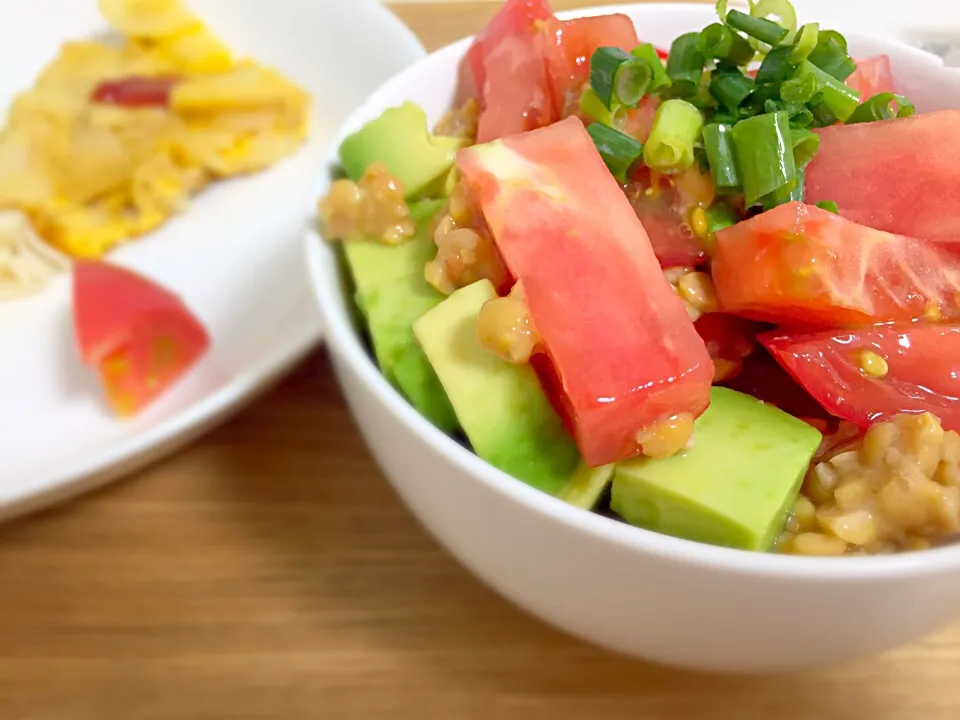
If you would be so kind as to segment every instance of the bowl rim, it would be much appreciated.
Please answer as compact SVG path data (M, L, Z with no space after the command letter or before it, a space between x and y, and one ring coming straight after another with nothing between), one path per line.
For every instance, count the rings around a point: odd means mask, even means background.
M342 270L319 235L314 221L306 233L304 246L307 269L324 326L328 351L338 356L395 422L399 422L451 465L486 488L566 528L641 554L699 569L751 577L779 578L792 581L817 580L846 585L931 575L960 570L960 545L880 556L809 557L751 551L721 547L670 536L634 526L581 509L531 487L491 465L429 422L389 383L363 345L351 319L347 299L341 294ZM421 73L424 68L440 62L459 61L474 36L467 36L443 46L400 71L371 94L344 122L326 154L322 178L318 182L317 198L329 182L329 168L337 164L337 150L343 137L382 105L377 100L393 86ZM684 2L656 2L652 3L628 3L569 10L556 14L560 20L633 11L702 14L709 4ZM860 35L895 46L898 52L917 56L943 67L941 58L898 41Z

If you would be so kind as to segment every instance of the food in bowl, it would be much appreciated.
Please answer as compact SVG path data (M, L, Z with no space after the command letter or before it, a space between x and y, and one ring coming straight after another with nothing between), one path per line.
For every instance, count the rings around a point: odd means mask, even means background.
M15 96L0 136L0 210L19 215L0 224L0 246L14 247L18 251L0 254L0 297L16 297L41 291L51 276L75 258L98 259L117 245L154 230L185 208L190 198L212 181L268 168L300 146L307 132L309 97L305 91L275 70L235 56L181 1L100 0L100 12L120 38L68 42L40 73L34 85Z
M958 111L915 114L909 99L897 94L887 57L853 60L840 33L797 23L789 3L778 4L774 22L760 3L748 14L718 6L719 22L676 38L667 52L640 41L629 17L613 15L559 21L545 3L509 1L474 41L464 61L457 104L431 133L424 111L411 102L389 109L344 140L339 152L345 174L319 203L322 234L343 248L357 307L383 375L437 428L462 435L478 456L521 481L585 509L608 512L633 525L686 539L747 550L830 556L885 553L942 542L960 528L960 448L951 344L958 333L960 278L951 245L960 209L950 137L960 122ZM906 153L925 192L883 180Z

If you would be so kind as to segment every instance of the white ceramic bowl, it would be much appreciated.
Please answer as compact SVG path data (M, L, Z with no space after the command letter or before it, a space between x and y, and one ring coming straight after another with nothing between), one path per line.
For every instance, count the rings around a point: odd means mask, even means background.
M363 347L351 319L334 254L313 234L307 241L307 255L334 369L366 442L400 496L433 536L471 571L510 600L549 623L583 639L646 660L694 669L734 672L775 672L841 662L886 650L921 637L949 620L960 606L960 546L897 556L821 559L743 552L689 542L639 529L571 507L495 469L429 424L385 381ZM439 51L403 71L373 95L346 123L341 138L388 107L410 99L422 105L434 123L452 100L458 62L470 43L465 39ZM960 80L932 56L901 45L849 35L855 56L883 52L891 55L898 84L924 110L960 105ZM710 5L652 4L602 8L564 16L625 12L634 19L641 39L666 47L677 34L701 28L714 19ZM330 181L325 175L316 190L322 195ZM329 162L335 163L336 146L330 148Z

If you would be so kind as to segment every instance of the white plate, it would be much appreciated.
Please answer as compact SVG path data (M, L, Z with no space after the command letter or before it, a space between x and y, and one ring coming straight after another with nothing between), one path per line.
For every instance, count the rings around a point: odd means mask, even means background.
M119 249L109 260L141 271L181 294L210 330L213 342L210 355L181 382L141 416L127 422L116 421L105 407L96 378L80 364L73 342L68 277L60 277L44 295L0 307L0 520L85 491L157 458L191 439L293 364L322 338L303 267L299 243L316 175L330 136L375 87L425 52L411 32L374 0L269 0L188 0L191 7L237 52L276 66L307 88L314 97L312 135L298 153L266 173L214 186L202 194L187 213L150 236ZM107 31L93 0L34 0L6 4L0 24L0 116L16 92L26 88L64 40L88 38Z

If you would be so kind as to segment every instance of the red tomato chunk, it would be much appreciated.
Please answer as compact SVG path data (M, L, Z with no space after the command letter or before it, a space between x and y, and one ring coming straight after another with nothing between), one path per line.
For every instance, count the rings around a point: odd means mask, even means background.
M464 75L468 75L478 95L482 108L479 121L477 141L482 143L504 136L547 125L557 119L554 112L543 54L542 22L553 16L549 4L544 0L507 0L483 31L477 35L464 60L470 72L461 72L461 82L466 83Z
M616 47L628 52L635 48L639 43L633 23L628 16L621 14L612 14L561 21L551 17L545 21L543 30L545 59L555 112L558 118L565 118L577 109L583 88L589 81L590 60L594 52L601 47Z
M865 428L901 413L917 414L929 411L940 418L945 429L960 430L960 324L909 323L867 327L855 330L794 335L775 332L760 337L761 341L779 363L830 413Z
M556 373L571 430L586 462L597 467L639 453L638 434L673 416L685 413L697 418L707 406L713 373L712 360L678 297L665 280L646 233L620 187L604 165L581 121L573 116L550 127L460 151L458 165L471 200L478 207L509 270L522 284L531 316Z
M846 84L860 93L861 102L867 100L875 95L889 92L896 93L889 56L883 55L878 55L856 61L857 70L846 79Z
M788 203L719 232L712 270L720 305L725 311L759 320L782 324L840 327L916 319L960 319L960 262L950 253L934 245L861 226L828 211L800 203Z
M73 304L75 333L82 361L98 370L114 411L121 416L133 415L155 399L191 368L205 353L210 343L207 331L177 296L148 279L129 270L101 262L86 261L75 263L73 273Z
M152 106L164 107L168 105L171 91L180 78L173 76L131 76L120 79L105 81L96 86L91 95L91 99L97 103L117 105L127 107L145 107Z
M820 130L820 147L805 173L805 200L812 205L824 200L836 202L842 217L873 228L920 239L947 243L960 242L960 142L960 110L945 110L885 121L833 126Z

